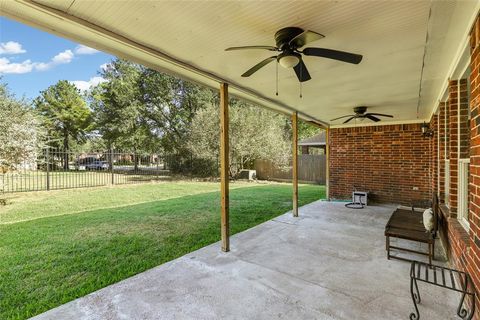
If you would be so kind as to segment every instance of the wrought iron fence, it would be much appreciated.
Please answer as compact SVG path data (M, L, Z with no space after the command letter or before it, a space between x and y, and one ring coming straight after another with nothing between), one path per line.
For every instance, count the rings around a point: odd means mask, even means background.
M219 159L218 154L212 155L208 160L187 152L180 154L170 154L156 153L146 154L113 150L84 152L67 151L50 148L46 148L14 165L7 168L0 166L0 194L5 193L67 189L129 184L157 181L169 181L173 179L186 179L190 178L215 179L219 177ZM324 183L325 162L310 157L316 161L304 162L309 159L300 159L301 179L318 183ZM257 169L257 179L289 181L291 177L291 171L264 168L266 164L271 163L267 160L257 160L252 164L250 169ZM239 169L243 165L231 160L231 172L232 178L237 178Z
M171 166L178 160L178 156L167 156L159 154L142 154L129 152L109 151L79 152L72 152L48 148L43 150L33 159L23 160L13 168L0 168L0 193L50 190L76 188L138 183L171 179Z

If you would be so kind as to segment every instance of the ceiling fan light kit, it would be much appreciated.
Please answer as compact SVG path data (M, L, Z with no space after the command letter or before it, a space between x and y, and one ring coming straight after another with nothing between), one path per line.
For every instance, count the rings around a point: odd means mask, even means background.
M265 50L273 52L280 52L275 56L271 56L261 61L242 74L242 77L249 77L268 64L275 60L277 61L276 76L276 94L278 97L278 64L287 69L293 69L297 77L300 84L300 92L299 97L302 98L302 83L311 79L311 77L303 60L302 56L312 56L326 58L353 64L358 64L364 59L362 55L341 51L323 48L310 47L302 48L307 44L324 38L325 36L316 32L296 27L286 27L277 31L274 36L276 46L259 45L253 46L248 46L232 47L225 49L225 51L248 50L256 49L259 50ZM344 117L351 117L343 123L347 123L353 119L360 119L367 118L376 122L381 120L373 115L376 114L364 114L366 111L366 107L357 107L354 115ZM382 116L393 117L389 115Z
M391 115L376 113L366 113L368 107L364 106L359 106L354 108L354 114L352 115L347 115L332 119L329 121L335 121L344 118L349 118L342 123L345 124L349 122L354 119L363 120L366 118L375 122L377 122L381 121L381 119L377 117L386 117L393 118L393 116Z
M279 30L275 34L275 39L276 47L263 45L257 46L253 46L231 47L224 50L228 51L257 49L277 52L281 52L279 55L269 57L258 63L243 74L242 77L248 77L256 72L271 62L275 60L284 68L293 68L297 77L300 82L309 81L311 77L303 60L301 55L309 56L313 56L326 58L354 64L360 63L362 59L361 55L336 50L321 48L305 48L301 51L300 49L308 43L324 38L325 36L316 32L295 27L287 27Z
M292 68L296 66L300 62L300 58L301 59L299 54L291 53L293 54L290 54L280 55L277 59L281 66L288 69L288 68Z

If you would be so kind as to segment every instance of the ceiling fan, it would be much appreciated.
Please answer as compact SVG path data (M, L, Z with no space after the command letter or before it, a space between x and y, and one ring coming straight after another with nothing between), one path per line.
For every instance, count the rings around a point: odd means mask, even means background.
M364 106L358 106L353 109L355 114L353 115L347 115L332 119L329 121L333 121L348 117L350 117L345 121L343 122L344 124L349 122L353 119L362 119L367 118L375 122L382 121L377 116L393 118L393 116L391 115L376 113L366 113L368 107Z
M248 77L269 63L275 60L284 68L293 68L300 82L309 81L311 77L302 59L302 54L306 56L314 56L332 59L354 64L360 63L363 57L361 55L329 49L309 47L299 51L299 49L311 42L324 38L324 35L308 30L304 30L297 27L287 27L281 29L275 33L275 37L276 46L251 46L231 47L224 50L229 51L238 50L261 49L276 52L280 52L280 54L267 58L254 66L241 75L244 77Z

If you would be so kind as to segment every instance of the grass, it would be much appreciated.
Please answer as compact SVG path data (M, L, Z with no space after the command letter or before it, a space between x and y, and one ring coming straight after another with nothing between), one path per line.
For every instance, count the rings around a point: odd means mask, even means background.
M186 182L170 184L156 184L64 191L20 195L0 212L10 222L0 226L0 319L25 319L175 258L219 240L219 184ZM242 231L290 210L291 206L291 186L283 184L241 184L233 184L230 196L231 212L230 220L232 234ZM324 186L299 185L300 206L324 197L325 193ZM83 204L86 211L69 214L75 210L81 210ZM29 220L15 223L16 220Z
M11 223L53 216L57 216L82 212L100 209L111 208L169 199L189 195L218 191L220 184L207 182L201 183L183 182L173 182L157 184L148 183L133 186L127 185L107 187L60 190L55 190L48 192L39 192L8 194L5 195L8 206L0 207L0 224ZM232 183L231 188L252 186L255 184L247 183Z

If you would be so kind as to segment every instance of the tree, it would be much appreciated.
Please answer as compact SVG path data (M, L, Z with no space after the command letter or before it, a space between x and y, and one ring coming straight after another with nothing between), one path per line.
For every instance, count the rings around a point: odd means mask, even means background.
M303 121L299 120L298 123L298 139L301 140L314 136L317 134L319 134L322 130L320 127L313 125Z
M7 170L14 170L23 163L35 163L37 157L37 153L42 141L44 134L39 121L32 108L24 99L16 99L9 91L5 84L0 84L0 170L3 172Z
M157 138L147 123L145 116L145 107L141 99L140 84L142 66L122 59L115 59L102 71L101 75L106 81L101 83L93 89L90 96L91 100L91 106L94 112L96 128L104 140L109 149L118 148L132 150L134 158L134 169L137 170L139 161L138 152L149 152L156 148Z
M42 91L39 97L34 102L37 110L43 116L44 124L48 130L49 136L55 138L60 138L63 142L63 149L64 153L63 164L65 170L68 170L68 162L69 140L78 141L83 138L90 127L91 121L91 113L79 91L74 85L65 80L62 80Z
M287 138L284 128L285 117L276 113L242 101L231 99L230 104L230 130L229 134L230 142L230 176L235 176L240 169L251 167L255 159L268 159L278 165L286 165L290 157L290 142ZM193 120L188 142L188 147L197 158L216 160L219 154L219 134L220 130L219 119L219 104L210 104L205 108L198 111Z
M155 151L160 148L169 153L182 154L185 150L185 140L188 135L192 120L197 111L217 96L213 91L174 77L125 60L115 59L102 71L101 75L106 81L94 88L90 95L91 107L94 112L96 128L105 141L107 145L132 149L136 151Z
M152 130L156 131L161 137L161 141L163 149L168 152L181 153L185 148L185 143L193 118L197 112L216 99L218 95L211 90L169 75L161 73L151 69L143 68L142 75L140 81L142 100L145 107L145 115L150 123Z
M101 75L106 81L101 83L92 89L90 96L91 107L94 112L95 126L98 131L105 141L108 148L121 148L133 150L135 157L134 162L136 170L138 167L138 161L137 152L148 152L155 148L158 140L153 131L149 126L145 114L145 106L143 102L140 87L140 83L142 67L140 65L121 59L115 59L108 64L107 68L102 71Z

